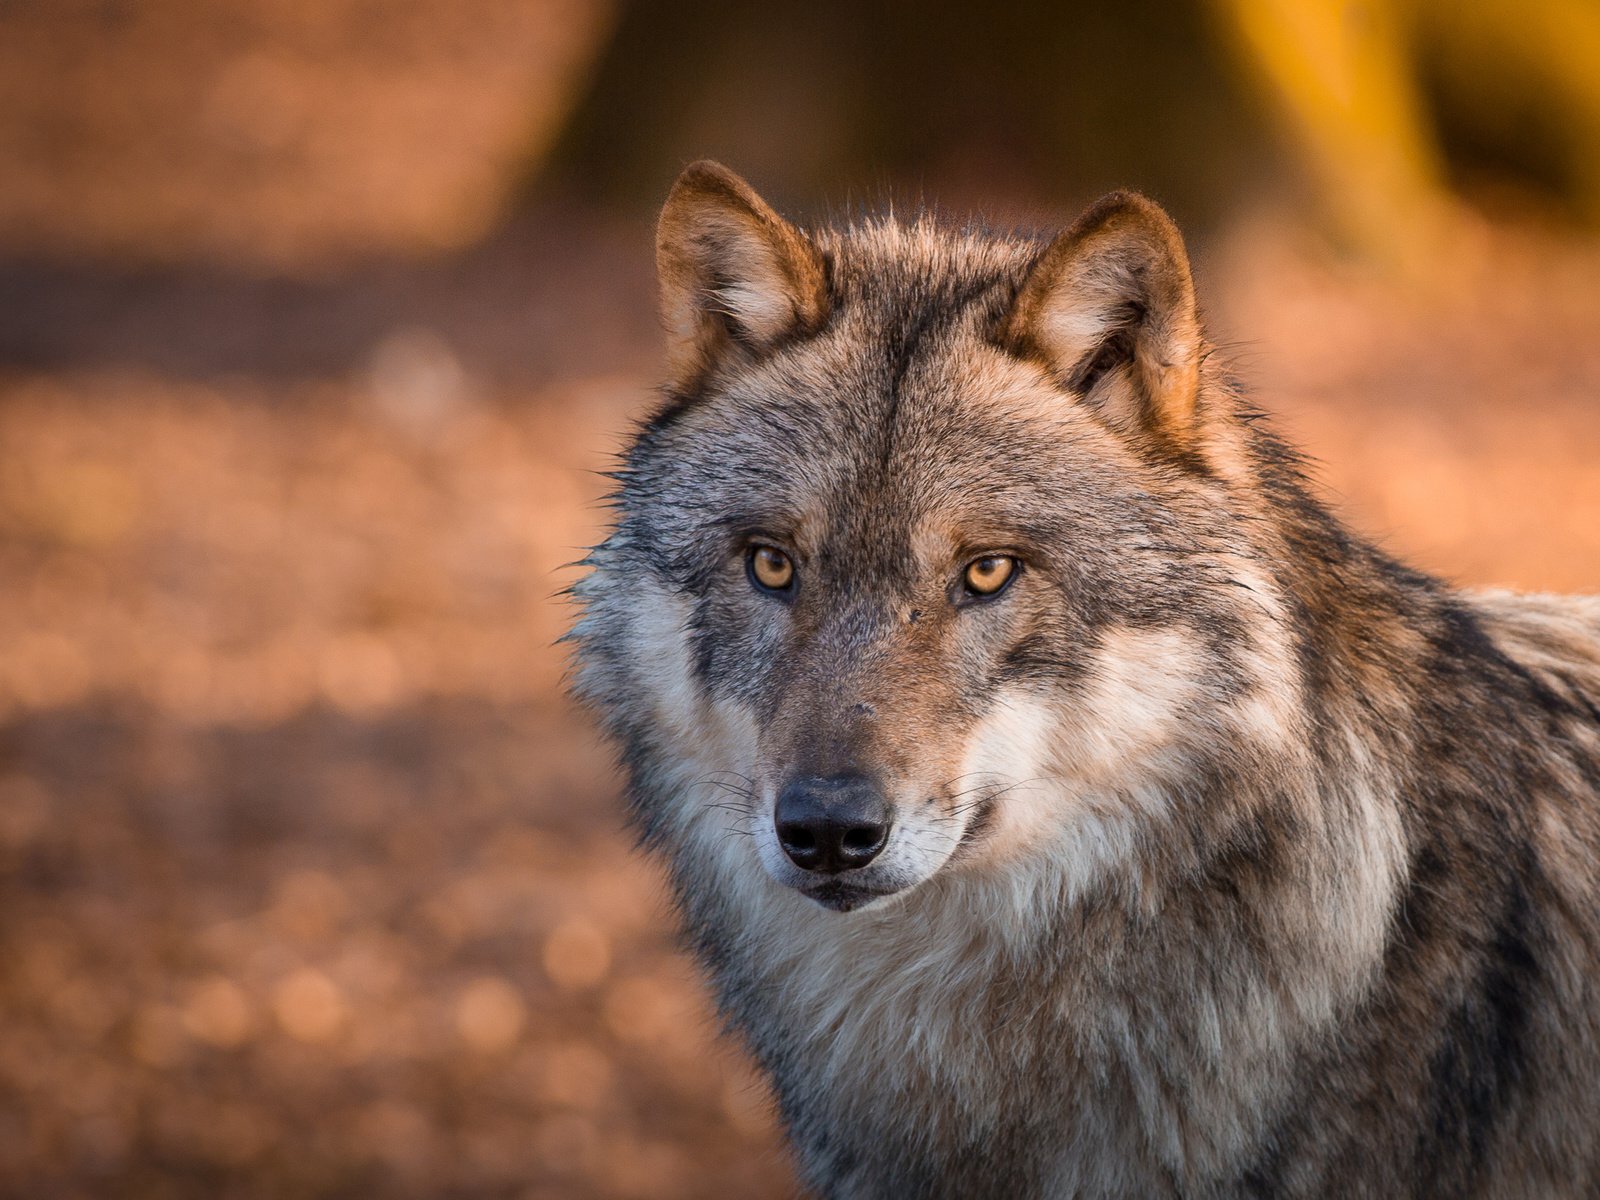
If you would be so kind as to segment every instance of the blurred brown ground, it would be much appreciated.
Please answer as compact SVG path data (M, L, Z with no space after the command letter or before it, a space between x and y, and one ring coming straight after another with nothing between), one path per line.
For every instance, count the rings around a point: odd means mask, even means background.
M342 1196L767 1197L793 1190L760 1086L716 1030L696 976L675 951L656 873L628 849L609 755L560 694L563 568L601 529L599 470L649 401L654 359L648 224L555 198L528 203L467 249L434 259L372 257L323 280L256 276L224 254L151 269L12 240L0 271L0 1193L32 1197ZM1420 564L1467 583L1600 591L1600 245L1526 224L1467 222L1430 288L1397 287L1328 259L1270 208L1200 245L1213 331L1267 410L1316 457L1316 474L1357 525ZM225 194L243 228L273 223L280 192ZM982 173L951 182L958 194L982 193ZM167 207L130 222L165 228Z

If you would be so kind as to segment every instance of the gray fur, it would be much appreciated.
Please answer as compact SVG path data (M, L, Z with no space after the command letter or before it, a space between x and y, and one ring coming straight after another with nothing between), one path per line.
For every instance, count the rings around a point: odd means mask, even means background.
M1121 358L1057 362L1009 334L1012 306L1053 251L1026 240L886 221L776 243L779 268L735 291L680 255L683 291L712 324L683 328L667 404L637 435L618 478L615 527L578 586L577 687L623 750L636 828L668 868L690 943L709 974L725 1019L767 1073L805 1180L824 1197L1233 1196L1596 1196L1600 1177L1600 600L1465 594L1395 563L1341 525L1309 492L1295 461L1202 353L1191 408L1145 404ZM901 855L879 876L896 894L850 913L830 912L796 890L770 840L771 793L790 772L865 765L885 778L900 812ZM1026 563L1015 586L990 605L955 604L950 563L1001 544ZM752 534L793 545L802 580L789 604L755 592L741 567ZM801 288L791 334L741 340L741 303L781 312L757 287ZM695 185L740 216L758 199L710 167ZM763 206L753 236L775 236Z

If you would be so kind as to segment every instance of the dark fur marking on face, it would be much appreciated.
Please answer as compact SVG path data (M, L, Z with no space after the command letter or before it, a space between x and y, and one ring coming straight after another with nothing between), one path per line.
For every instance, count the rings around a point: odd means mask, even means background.
M665 432L692 406L700 400L702 394L698 391L675 390L667 394L665 398L646 419L640 427L641 448L652 442L661 434Z
M1031 678L1047 677L1064 685L1081 680L1087 672L1089 658L1086 650L1062 645L1060 640L1043 633L1027 635L1005 654L996 672L995 682L1002 685L1023 682Z

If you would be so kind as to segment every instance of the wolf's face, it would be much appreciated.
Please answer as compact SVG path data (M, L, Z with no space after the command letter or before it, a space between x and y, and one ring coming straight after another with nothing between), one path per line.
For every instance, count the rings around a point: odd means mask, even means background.
M811 240L782 222L741 183L716 169L690 169L662 216L661 255L666 314L676 338L674 398L634 445L619 492L621 519L584 591L604 637L583 629L585 682L639 759L679 764L681 813L644 812L646 831L717 829L704 853L754 855L772 879L834 909L849 910L910 889L932 876L1070 837L1086 862L1125 852L1162 805L1156 785L1182 768L1195 741L1247 692L1245 667L1222 648L1240 618L1217 573L1239 574L1224 489L1199 453L1194 397L1200 349L1187 267L1169 221L1145 201L1117 197L1048 248L886 225Z

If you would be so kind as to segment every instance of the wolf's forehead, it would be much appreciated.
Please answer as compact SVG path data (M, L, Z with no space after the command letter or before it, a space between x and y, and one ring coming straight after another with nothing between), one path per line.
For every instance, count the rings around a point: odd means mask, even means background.
M834 314L820 334L736 376L688 410L662 449L675 482L674 500L708 514L780 527L805 517L828 536L888 536L924 524L1017 523L1007 518L1036 508L1040 474L1055 471L1076 456L1062 426L1066 407L1035 371L1001 352L986 335L1036 251L1033 245L944 231L924 222L909 226L884 223L830 235L823 241L833 263Z
M882 301L920 308L948 297L961 297L999 284L1014 285L1039 252L1042 243L1032 239L998 236L979 229L953 230L924 217L908 224L886 219L817 234L817 240L831 263L830 281L837 298L845 302Z
M812 460L881 458L894 447L915 453L919 462L1013 433L996 403L1003 357L988 337L1038 248L1035 244L971 232L953 232L924 221L908 225L880 222L820 236L831 262L832 315L822 333L733 383L726 398L734 429ZM1019 404L1010 415L1021 417L1031 409Z
M685 446L676 471L687 487L679 495L702 512L815 542L906 545L932 530L959 540L1026 526L1037 514L1041 490L1060 480L1079 456L1056 422L1042 421L1023 404L1011 405L979 392L991 382L962 364L945 364L932 352L887 387L880 371L839 369L822 380L757 387L719 414L715 437L696 437Z

